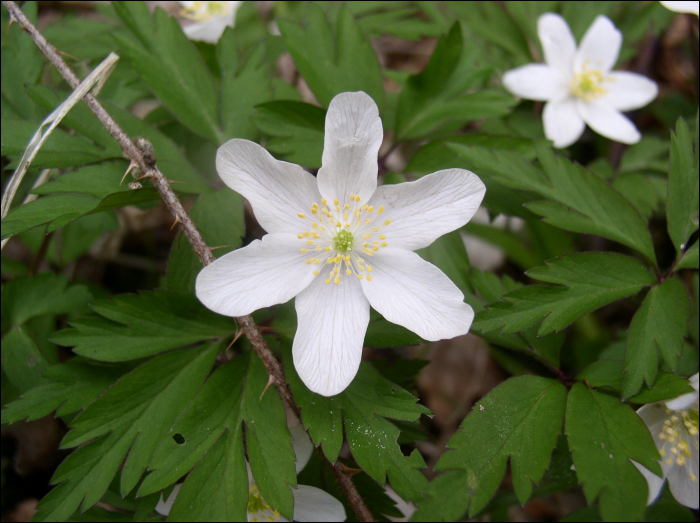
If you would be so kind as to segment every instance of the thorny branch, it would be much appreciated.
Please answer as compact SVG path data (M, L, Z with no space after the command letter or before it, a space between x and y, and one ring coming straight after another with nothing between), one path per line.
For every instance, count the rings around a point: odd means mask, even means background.
M192 246L194 251L205 266L213 262L215 258L194 224L185 211L169 183L157 166L152 155L144 154L112 118L91 93L87 93L83 98L90 109L120 145L124 154L131 160L132 167L138 167L144 178L149 178ZM270 383L276 386L282 398L301 420L300 410L294 401L280 364L266 343L250 315L235 318L265 366L270 376ZM73 89L78 87L80 80L62 59L57 51L27 18L15 2L8 0L1 1L10 13L12 22L17 22L30 36L38 47ZM360 521L374 521L372 516L341 463L332 464L328 462L340 486Z

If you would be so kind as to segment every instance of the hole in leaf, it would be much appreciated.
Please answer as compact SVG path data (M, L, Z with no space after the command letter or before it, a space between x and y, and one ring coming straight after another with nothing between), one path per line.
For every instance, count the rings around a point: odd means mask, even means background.
M186 441L186 440L181 434L177 433L173 435L173 440L179 445L183 445Z

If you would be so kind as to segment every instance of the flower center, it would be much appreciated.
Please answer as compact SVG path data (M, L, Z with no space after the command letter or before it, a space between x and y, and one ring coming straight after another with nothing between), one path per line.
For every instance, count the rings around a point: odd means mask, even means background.
M390 224L392 220L384 220L381 224L376 224L384 210L383 206L375 210L373 206L361 205L359 195L352 194L349 202L341 203L336 198L330 206L325 199L321 199L321 207L316 203L312 204L309 216L302 212L297 213L298 217L306 222L307 230L297 235L299 239L306 239L307 247L299 250L304 253L312 251L315 255L305 260L307 265L315 265L314 275L320 274L322 265L327 264L333 266L324 282L328 285L332 280L336 285L340 283L343 271L347 276L355 275L359 279L371 280L372 267L364 261L363 256L374 256L379 249L388 245L385 235L379 232Z
M693 410L689 411L685 410L679 412L666 409L666 413L671 416L664 421L663 427L657 438L663 442L662 446L659 450L660 455L667 465L685 466L693 458L694 453L698 453L698 410ZM689 471L689 477L692 482L698 481L694 473Z
M280 515L278 511L271 508L263 499L256 485L253 485L253 487L249 489L249 499L247 507L248 521L256 522L259 521L267 521L271 522L280 520Z
M602 71L594 69L589 69L585 63L580 72L575 73L571 86L571 92L576 96L587 101L591 101L599 98L608 93L608 90L602 85L606 82L612 82L614 80L606 76Z
M227 1L191 1L180 11L180 16L198 22L203 22L213 18L228 15L231 11L231 3Z

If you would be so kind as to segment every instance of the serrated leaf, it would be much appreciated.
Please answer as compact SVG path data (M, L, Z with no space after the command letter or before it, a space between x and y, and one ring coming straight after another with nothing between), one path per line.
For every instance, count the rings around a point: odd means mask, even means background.
M212 189L198 174L196 170L182 152L177 144L155 127L146 123L128 111L105 99L102 103L114 119L126 133L133 137L144 137L153 145L158 167L169 180L178 183L172 187L178 192L191 193L205 192ZM121 153L117 143L105 129L94 114L83 104L77 104L62 122L84 136L107 148L116 147L118 152L117 157L121 158ZM53 91L44 86L29 86L28 91L33 101L46 110L51 110L67 97L67 93ZM126 169L126 165L117 178L120 181ZM128 190L125 183L119 190Z
M222 52L226 49L230 50L233 46L224 42L216 47L223 50L217 53L217 61L222 71L221 104L221 115L223 126L224 139L236 138L255 139L259 134L251 118L255 114L255 106L273 98L273 91L271 82L272 74L265 57L266 47L264 43L259 44L250 54L240 68L237 67L237 60L232 60L229 52ZM233 39L234 32L230 30L225 32L222 38Z
M142 79L173 115L194 132L219 144L223 142L217 116L217 97L212 76L197 48L185 35L176 19L168 15L160 8L156 9L154 17L150 14L144 2L122 2L114 5L117 13L133 34L129 35L122 33L113 33L112 36L119 46L120 54L128 59L139 73Z
M303 26L286 19L277 19L285 46L291 55L299 71L322 106L327 107L334 96L342 92L351 91L363 91L373 98L382 113L384 102L384 93L379 64L375 53L370 43L363 35L348 8L344 4L340 9L334 31L326 16L317 4L311 3L305 6L306 14Z
M2 369L10 381L20 392L24 393L33 388L41 385L46 382L41 378L41 374L49 367L49 363L30 336L20 327L15 326L6 333L2 340Z
M629 402L634 403L643 404L672 399L677 397L694 391L687 377L660 371L653 385L650 389L643 390L638 394L629 399Z
M644 423L630 407L614 397L589 389L582 383L576 383L568 395L565 429L579 480L583 485L584 493L589 504L599 499L601 516L607 521L632 521L641 519L644 513L647 497L646 481L630 460L634 460L656 474L661 475L657 449Z
M534 201L525 205L529 210L544 217L545 222L573 232L594 234L608 238L637 250L654 262L655 256L652 241L644 219L633 205L615 189L594 173L568 160L556 156L547 148L536 145L537 155L544 169L537 168L520 155L505 151L495 154L481 147L450 144L449 146L463 158L471 162L474 170L492 177L497 182L514 189L536 192L548 199L547 201Z
M388 477L393 489L404 499L415 499L428 481L417 469L425 467L422 457L416 450L409 456L404 456L397 442L400 430L384 417L412 422L422 414L430 414L429 410L415 402L417 398L405 390L382 377L370 364L363 362L357 375L349 387L342 393L333 397L325 397L312 393L302 383L292 365L285 365L286 375L296 401L301 409L303 422L316 446L321 445L328 460L335 463L343 441L342 418L344 422L350 448L359 466L377 482L384 486ZM291 355L287 354L287 360L291 361Z
M533 484L540 483L562 427L566 400L566 389L559 382L535 376L522 376L509 379L482 398L463 422L461 427L447 445L450 450L443 455L436 466L436 470L461 469L466 471L468 491L464 493L464 510L468 506L470 515L474 515L483 508L496 491L505 473L507 461L510 457L515 492L520 503L524 504L531 496Z
M201 234L206 244L212 248L217 248L214 252L216 256L220 257L240 247L242 238L245 232L245 222L243 198L237 193L226 186L218 191L201 194L190 211L190 217ZM167 268L166 281L169 290L193 293L196 277L203 267L201 262L185 236L173 242Z
M286 100L279 100L261 104L256 107L258 113L252 118L255 125L263 132L272 138L267 141L266 146L273 154L282 156L286 161L302 165L309 168L320 168L324 142L324 133L325 111L321 108L308 103Z
M119 182L127 167L126 162L119 161L86 167L65 175L37 189L37 194L47 195L15 208L2 220L2 237L6 238L48 223L47 232L51 232L83 216L125 206L158 200L160 197L155 188L130 189L126 184L120 187Z
M63 274L43 273L33 277L27 276L20 276L4 284L2 288L1 304L3 332L11 325L21 325L33 318L47 314L66 314L85 305L92 300L92 295L86 286L78 284L69 284L69 280Z
M683 251L690 235L698 228L698 210L699 194L697 134L694 143L687 123L680 118L676 125L676 134L672 133L668 187L666 202L667 225L668 230L677 252Z
M500 328L505 333L517 332L529 327L543 319L537 335L542 335L561 330L582 316L605 305L636 293L644 287L655 283L655 279L643 264L636 259L617 253L578 253L548 261L545 266L532 269L527 272L528 276L546 282L566 286L558 287L535 285L527 286L516 290L502 297L506 301L493 304L485 311L477 315L473 328L485 332Z
M409 78L399 96L397 112L396 130L398 139L414 138L427 135L446 123L456 120L463 122L506 115L518 101L501 91L484 90L468 93L467 90L481 86L484 71L477 68L468 63L470 58L463 48L462 32L459 24L455 23L447 35L441 39L424 71Z
M234 333L237 329L233 320L216 314L203 307L193 295L161 290L152 292L144 292L138 295L128 294L115 296L111 299L94 302L91 306L100 316L71 321L72 328L60 331L51 337L52 342L65 346L74 346L75 353L104 361L121 361L146 357L170 349Z
M688 250L684 252L680 260L676 266L676 270L683 269L700 269L700 249L699 251L700 242L696 241Z
M55 411L58 418L72 413L84 408L94 400L124 373L124 369L119 367L96 366L87 364L82 357L75 357L62 364L49 367L43 374L44 379L48 382L28 391L18 399L6 405L2 412L2 423L13 423L25 418L29 421L40 418Z
M139 490L139 496L155 492L173 483L194 467L178 496L170 516L173 521L208 521L227 514L235 520L244 519L248 498L248 483L243 446L243 423L245 423L247 453L255 481L267 503L291 519L293 508L292 494L288 486L296 486L295 461L283 407L277 394L264 393L269 378L258 357L244 356L235 359L220 367L210 378L189 407L163 439L149 466L153 472L146 477Z
M386 347L394 347L406 345L417 345L423 341L418 335L399 325L389 322L373 309L370 309L370 321L365 335L364 346L379 348Z
M678 359L682 350L684 337L687 335L691 309L690 299L684 285L677 279L672 277L667 279L660 285L652 288L632 320L628 333L625 356L625 370L622 393L623 399L627 399L639 392L644 382L650 387L654 384L658 368L660 354L672 370L677 369Z
M219 345L210 345L202 349L192 349L164 354L148 361L123 377L73 420L71 430L61 444L65 447L85 445L72 453L57 469L52 482L64 482L43 499L39 506L41 520L64 520L80 507L85 511L101 498L125 457L121 478L121 493L123 497L132 490L145 470L157 446L199 388L210 370L219 349Z

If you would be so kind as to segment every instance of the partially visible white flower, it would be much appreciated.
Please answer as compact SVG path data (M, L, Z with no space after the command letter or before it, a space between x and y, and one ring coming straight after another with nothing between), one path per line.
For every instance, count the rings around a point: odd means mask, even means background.
M345 508L337 499L324 491L315 487L304 485L299 485L292 489L294 500L294 510L293 519L297 521L320 522L341 522L346 520ZM289 521L269 506L265 501L256 485L248 464L246 464L248 472L249 494L247 509L247 521L252 522L262 521L269 522L284 522ZM297 474L301 471L308 462L314 447L308 435L299 423L289 429L293 437L292 444L296 458L295 466ZM183 484L178 484L173 489L166 501L162 496L154 509L161 515L168 516Z
M641 75L624 71L611 71L617 60L622 41L622 35L608 18L602 15L597 17L582 39L578 48L567 23L561 16L547 12L538 19L538 33L544 52L545 64L529 64L506 72L503 78L504 86L515 95L523 98L547 102L543 109L544 134L559 148L566 147L576 142L583 132L586 124L598 133L610 139L629 144L638 142L642 137L632 122L620 113L642 107L654 99L658 91L656 83Z
M699 16L700 6L700 1L661 1L660 3L665 7L670 10L677 12L686 13L692 13Z
M183 17L197 22L186 26L182 29L191 40L204 41L211 43L216 43L219 39L227 26L233 27L235 22L235 16L238 9L243 2L241 1L179 1L183 8L179 14Z
M646 479L649 487L648 505L653 503L659 495L665 480L668 479L671 492L678 502L692 509L698 509L699 501L698 479L699 473L699 414L698 373L688 379L695 391L665 402L661 401L645 405L636 411L651 432L661 457L659 461L663 474L662 479L641 465L634 463Z
M430 342L467 334L475 314L459 289L442 271L412 251L428 246L442 235L462 227L476 212L485 194L485 186L475 174L461 169L446 169L411 182L377 187L377 154L383 139L383 128L376 103L365 92L340 93L330 102L326 117L322 166L315 177L296 165L274 159L260 144L235 138L218 148L216 168L223 181L249 201L258 221L269 234L214 261L200 272L196 281L196 296L208 309L229 316L243 316L261 308L285 302L294 297L298 323L292 349L294 366L309 390L327 396L337 395L349 385L359 368L365 334L368 326L370 305L391 322L402 325Z

